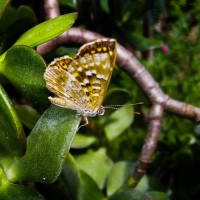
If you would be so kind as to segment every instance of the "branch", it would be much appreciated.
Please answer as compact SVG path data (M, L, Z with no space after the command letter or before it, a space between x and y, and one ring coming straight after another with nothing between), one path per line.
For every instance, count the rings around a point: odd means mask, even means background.
M149 117L149 122L147 136L145 140L145 142L142 148L142 149L139 161L138 166L136 169L136 180L140 180L145 173L146 173L149 163L151 163L151 159L155 150L157 146L157 142L158 142L161 125L162 118L163 114L163 106L158 104L156 104L152 106L151 111Z
M56 0L44 0L44 7L46 18L47 19L51 19L56 17L60 15L60 11L58 1Z

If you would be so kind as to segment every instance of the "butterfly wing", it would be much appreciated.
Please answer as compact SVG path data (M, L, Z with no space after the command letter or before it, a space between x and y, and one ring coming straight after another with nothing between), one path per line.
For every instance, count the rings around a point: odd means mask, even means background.
M93 42L83 45L80 49L78 53L72 62L72 64L77 71L73 74L76 78L81 84L86 94L90 100L90 107L89 109L97 111L101 106L107 90L110 80L113 71L116 58L116 40L112 39L98 39Z
M54 60L46 69L44 74L44 78L46 82L47 88L57 96L58 97L51 98L53 97L49 97L50 101L54 104L58 105L62 107L69 108L74 110L87 109L83 106L87 104L88 100L89 101L87 96L85 96L85 92L84 92L82 87L75 77L71 75L68 71L65 70L66 66L68 66L70 62L71 63L73 59L67 56L65 56Z
M54 60L46 69L44 76L47 84L47 88L52 92L58 96L55 98L50 98L51 102L57 105L75 110L84 115L85 110L91 113L96 113L100 107L105 96L107 89L113 70L116 57L116 41L112 39L100 39L87 44L83 45L74 59L67 56L62 57Z

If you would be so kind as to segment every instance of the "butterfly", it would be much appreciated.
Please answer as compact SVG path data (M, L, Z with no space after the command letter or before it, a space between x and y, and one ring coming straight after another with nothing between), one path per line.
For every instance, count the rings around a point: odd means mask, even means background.
M102 105L111 77L115 65L116 57L116 49L117 43L115 39L98 39L94 41L86 44L81 47L78 52L76 56L72 58L68 56L64 56L56 59L48 65L45 71L44 76L46 83L47 88L57 96L53 97L49 97L50 103L63 107L78 111L76 113L85 117L93 117L97 115L104 115L105 109Z

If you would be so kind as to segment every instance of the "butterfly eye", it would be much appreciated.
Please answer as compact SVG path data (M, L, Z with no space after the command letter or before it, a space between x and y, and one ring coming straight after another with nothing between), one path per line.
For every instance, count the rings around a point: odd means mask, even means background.
M104 115L105 111L105 109L102 105L97 112L99 116L100 115Z

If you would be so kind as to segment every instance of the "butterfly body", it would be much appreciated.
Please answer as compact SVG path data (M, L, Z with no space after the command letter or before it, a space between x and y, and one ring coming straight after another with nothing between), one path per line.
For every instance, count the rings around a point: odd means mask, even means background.
M110 79L114 68L116 57L116 40L112 39L99 39L92 42L86 44L81 47L74 59L68 56L64 56L56 59L51 63L47 67L44 74L44 78L46 82L47 88L57 96L48 98L54 104L62 107L71 109L77 111L77 113L86 117L92 117L96 115L101 115L104 113L104 109L102 105L103 100L105 96Z

